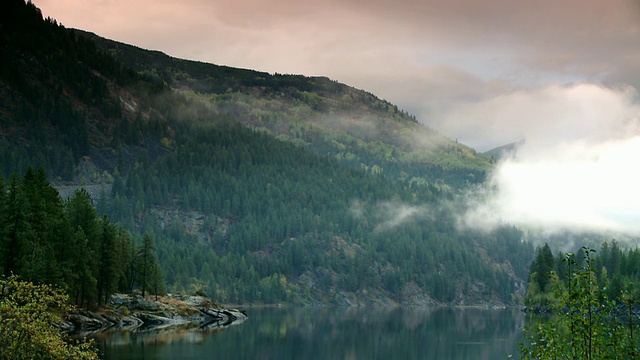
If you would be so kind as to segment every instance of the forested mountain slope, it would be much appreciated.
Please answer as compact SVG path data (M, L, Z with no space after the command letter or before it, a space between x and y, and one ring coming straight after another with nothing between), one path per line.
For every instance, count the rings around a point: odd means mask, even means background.
M268 74L181 60L69 30L42 16L35 6L22 0L3 1L0 15L0 160L5 178L14 170L22 174L28 166L42 167L57 185L91 185L101 190L95 202L99 210L137 234L149 233L155 240L169 292L203 290L221 302L370 303L509 303L519 301L533 250L516 228L505 227L488 234L458 228L451 200L460 188L482 180L488 170L489 158L429 130L394 106L367 93L324 78Z
M215 113L227 115L249 127L265 131L281 139L290 141L318 154L332 156L343 163L362 168L373 174L379 174L408 183L425 182L444 184L458 188L484 180L491 158L441 135L418 123L414 117L374 95L322 77L307 77L300 75L271 74L173 58L161 52L146 50L109 40L84 32L79 32L96 40L97 46L129 68L146 75L154 81L178 89L188 98L200 100Z

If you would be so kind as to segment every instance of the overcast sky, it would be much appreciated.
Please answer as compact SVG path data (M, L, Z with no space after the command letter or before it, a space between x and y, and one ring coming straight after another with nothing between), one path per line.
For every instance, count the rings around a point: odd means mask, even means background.
M418 120L443 134L482 151L526 138L526 142L519 156L498 166L492 182L503 189L490 210L516 223L513 213L529 220L550 213L549 204L576 203L576 197L585 196L584 191L613 186L617 189L591 200L596 208L561 208L562 213L581 214L581 219L555 220L564 226L579 222L640 231L640 193L635 189L640 182L640 175L629 167L640 158L638 123L638 89L640 85L640 0L331 0L321 1L299 0L33 0L44 13L68 27L81 28L112 39L163 52L176 57L271 72L322 75L376 94L417 116ZM531 179L543 176L566 179L565 189L557 182L531 184ZM627 180L617 184L599 175L605 170ZM613 154L624 157L613 162ZM563 218L554 212L553 219Z

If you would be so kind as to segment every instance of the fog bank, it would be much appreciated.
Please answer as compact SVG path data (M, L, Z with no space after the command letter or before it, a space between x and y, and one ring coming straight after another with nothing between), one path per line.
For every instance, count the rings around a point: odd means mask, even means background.
M636 102L637 94L631 88L609 88L589 83L569 86L554 86L519 92L464 107L451 114L453 120L467 116L477 116L486 127L483 131L510 135L514 140L525 139L514 154L503 159L497 164L487 184L470 193L470 210L460 219L465 226L487 228L506 223L549 230L592 231L610 231L635 235L640 234L640 137L638 124L640 108Z

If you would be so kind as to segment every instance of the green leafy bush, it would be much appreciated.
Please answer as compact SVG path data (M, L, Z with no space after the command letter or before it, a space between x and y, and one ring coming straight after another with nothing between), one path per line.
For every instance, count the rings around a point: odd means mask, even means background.
M567 270L567 281L563 283L555 272L551 273L550 285L553 289L555 301L549 302L549 314L533 314L529 325L524 328L524 342L520 347L520 359L630 359L638 357L638 338L634 335L637 325L633 323L632 311L635 303L632 297L625 295L617 302L609 299L606 294L607 284L599 283L592 264L593 260L592 254L595 250L584 247L584 264L580 266L572 254L567 254L564 260Z
M0 294L0 359L20 360L25 359L98 359L96 349L91 346L91 342L74 343L57 329L54 324L59 323L63 320L59 314L68 312L71 308L68 304L68 297L64 292L49 285L36 285L30 282L22 281L16 276L12 276L7 279L0 280L0 286L2 290Z

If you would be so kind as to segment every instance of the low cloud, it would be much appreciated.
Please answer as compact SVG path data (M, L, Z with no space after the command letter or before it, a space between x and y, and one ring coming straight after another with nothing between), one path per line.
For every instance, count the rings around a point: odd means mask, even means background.
M480 101L463 103L447 112L443 117L440 125L445 133L457 133L468 141L470 146L478 146L479 150L489 150L478 145L487 144L497 144L502 145L523 139L527 139L527 144L520 152L521 157L561 155L556 153L562 150L560 146L586 142L590 145L596 145L608 141L631 136L638 113L638 106L633 102L637 99L635 90L630 87L609 88L592 84L580 84L567 86L556 85L537 88L508 91Z
M381 222L377 224L373 231L378 232L382 232L391 230L401 225L414 220L418 216L426 216L427 208L412 206L400 203L390 202L385 202L378 205L379 213L378 215Z
M35 0L45 14L70 27L77 27L145 48L158 49L178 57L273 72L324 75L371 92L415 114L420 121L439 132L482 151L526 138L517 155L498 164L488 187L477 193L479 199L463 221L474 226L505 222L563 228L583 227L638 232L638 175L634 161L638 153L637 108L634 90L583 84L588 81L611 85L624 83L640 89L640 51L638 47L640 5L637 0L545 0L533 2L503 0L403 1L377 0L329 1L325 2L282 0L271 2L252 0L125 1ZM380 220L380 231L416 218L421 210L397 207L387 213L390 222ZM571 86L546 86L557 83L579 83Z
M352 216L359 220L371 223L374 227L374 232L379 233L389 231L406 224L420 219L432 217L432 212L428 207L411 205L397 201L391 201L379 202L374 207L360 201L353 201L351 205L350 212Z
M497 132L496 136L510 136L515 140L524 138L525 142L518 148L516 153L498 163L487 185L474 192L470 209L461 220L467 226L487 228L505 223L548 230L591 231L619 232L629 234L640 234L640 168L637 163L640 150L639 107L635 101L636 93L628 88L614 89L596 85L582 84L564 87L551 87L512 94L498 99L494 99L460 110L459 116L475 114L485 119L488 131ZM511 124L513 128L500 129L497 124ZM504 121L505 116L513 120Z

